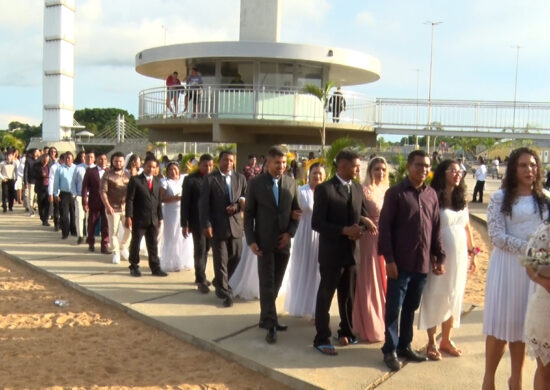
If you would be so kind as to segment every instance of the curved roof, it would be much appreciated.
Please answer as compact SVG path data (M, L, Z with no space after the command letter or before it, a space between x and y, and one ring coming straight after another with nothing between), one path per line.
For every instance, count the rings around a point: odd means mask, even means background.
M329 72L328 79L338 85L352 85L363 84L377 81L380 77L380 63L378 59L372 56L356 51L334 47L272 42L236 41L232 42L206 42L179 44L152 48L141 51L135 56L135 66L138 73L163 80L176 69L181 73L186 74L189 60L207 59L262 60L283 61L297 63L307 63L321 65L328 65Z

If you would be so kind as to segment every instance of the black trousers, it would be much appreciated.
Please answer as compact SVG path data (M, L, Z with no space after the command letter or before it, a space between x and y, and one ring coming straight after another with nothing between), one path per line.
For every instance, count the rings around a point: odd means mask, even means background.
M216 290L216 295L219 297L232 297L232 291L228 282L239 262L242 250L242 238L236 238L232 237L224 239L214 238L212 240L212 245L215 277L212 283Z
M205 272L206 268L208 251L210 250L211 246L211 240L204 235L200 229L194 230L193 228L192 233L194 248L194 257L195 279L195 283L201 284L206 282L206 276Z
M145 236L145 240L148 253L148 260L151 271L154 272L161 269L160 264L160 260L158 254L158 244L157 240L158 234L158 226L151 224L146 227L141 227L137 225L136 221L133 221L132 232L129 255L130 268L138 268L140 260L140 253L139 255L141 239Z
M329 324L330 320L330 308L335 292L337 292L340 320L338 333L338 337L354 337L352 315L355 295L356 275L356 264L351 264L344 266L320 266L320 274L321 278L317 295L315 317L315 324L317 333L314 340L314 345L325 345L330 344L330 339L331 333ZM363 309L368 310L368 308Z
M260 306L261 310L259 327L269 328L278 325L277 311L275 303L283 278L288 262L289 256L289 252L280 252L276 251L274 252L264 253L262 257L258 257L258 266L260 301Z
M60 198L60 227L62 232L62 236L66 237L70 234L76 236L75 211L75 206L73 197L72 193L68 192L60 192L59 196Z
M35 186L37 197L38 210L40 218L42 222L48 222L49 216L50 204L48 194L48 187L39 187L41 188Z
M54 201L51 206L53 206L52 209L52 215L54 223L54 226L57 227L60 225L60 204Z
M108 250L109 238L109 230L105 208L103 206L100 210L94 210L90 209L88 214L87 223L88 223L87 230L87 237L86 241L90 246L94 246L95 242L95 232L97 224L100 223L101 229L101 250L106 251Z
M483 201L483 193L484 189L485 181L481 181L477 180L475 185L473 193L473 202L476 202L478 193L479 193L479 202L482 203Z
M5 212L7 209L12 210L15 197L15 180L11 179L6 180L2 182L1 186L2 190L2 207Z

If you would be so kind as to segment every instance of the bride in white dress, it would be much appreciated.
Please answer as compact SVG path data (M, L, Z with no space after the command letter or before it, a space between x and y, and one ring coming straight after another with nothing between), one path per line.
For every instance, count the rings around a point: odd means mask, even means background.
M511 357L511 375L508 381L509 389L516 390L521 388L522 369L525 356L524 327L528 299L532 289L532 285L521 264L520 258L525 252L529 237L547 217L548 213L542 187L542 170L537 153L527 148L521 148L511 151L502 188L492 196L487 211L488 231L493 247L487 275L483 330L486 340L485 372L482 390L494 390L496 370L508 343Z
M451 329L460 327L460 320L463 297L466 285L468 270L472 273L475 269L475 262L473 255L469 264L468 254L475 255L465 194L466 189L463 178L463 173L458 163L451 160L445 160L438 165L430 186L437 192L439 199L442 243L446 256L444 265L446 273L439 275L432 273L428 274L426 283L423 293L419 316L419 329L427 330L428 336L427 356L432 360L441 360L440 350L457 357L462 355L462 350L455 345L451 338ZM439 349L436 345L436 328L441 323L442 335Z
M320 279L318 257L318 233L312 230L311 223L314 200L313 195L316 186L324 181L326 177L325 168L319 164L313 164L310 168L309 183L299 187L298 194L299 203L302 213L293 242L292 250L289 262L284 309L292 315L315 317L315 309L317 292Z
M180 206L182 186L184 176L180 176L179 165L171 161L166 168L167 178L162 180L163 189L162 194L164 223L163 242L160 259L161 267L164 271L171 272L176 272L183 269L188 270L193 268L193 241L191 237L184 238L181 232L180 221Z

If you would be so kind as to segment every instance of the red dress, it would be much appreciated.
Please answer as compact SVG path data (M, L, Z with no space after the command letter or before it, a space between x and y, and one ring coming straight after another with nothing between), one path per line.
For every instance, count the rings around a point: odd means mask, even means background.
M385 322L384 323L387 283L385 261L383 257L378 255L378 234L374 235L365 232L360 239L360 262L358 266L354 307L353 312L353 330L359 339L370 342L376 342L384 340ZM369 186L364 188L364 193L366 198L369 218L378 226L379 217L387 187L379 188Z

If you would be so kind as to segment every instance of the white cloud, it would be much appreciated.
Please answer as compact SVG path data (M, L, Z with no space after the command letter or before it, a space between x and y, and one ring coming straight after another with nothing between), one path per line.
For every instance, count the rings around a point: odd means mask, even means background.
M375 19L371 12L367 11L360 11L356 16L356 20L359 24L371 27L375 26Z

